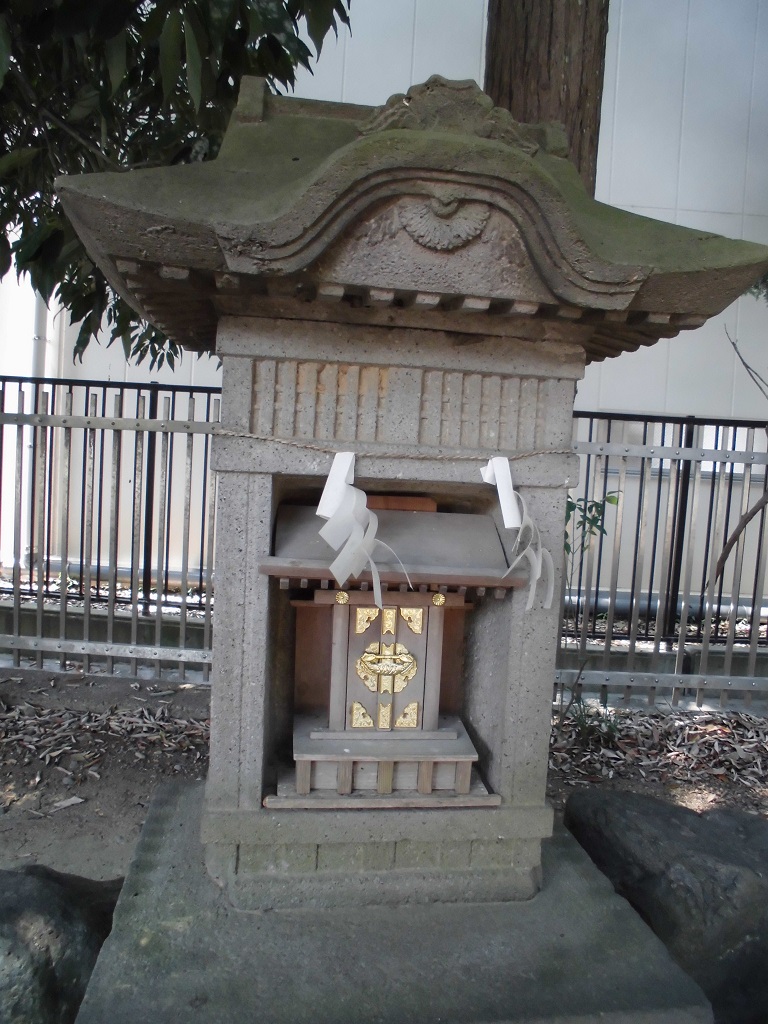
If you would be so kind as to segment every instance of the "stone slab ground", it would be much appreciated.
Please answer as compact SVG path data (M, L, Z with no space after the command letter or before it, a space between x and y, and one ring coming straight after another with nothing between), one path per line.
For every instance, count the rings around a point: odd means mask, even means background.
M662 945L568 834L561 832L545 844L543 890L530 902L502 904L408 906L326 911L235 912L206 875L198 836L202 796L201 785L179 783L162 786L154 800L116 910L114 928L100 955L76 1024L126 1024L149 1019L156 1024L239 1024L405 1024L535 1022L561 1024L708 1024L712 1012L700 989L675 965Z

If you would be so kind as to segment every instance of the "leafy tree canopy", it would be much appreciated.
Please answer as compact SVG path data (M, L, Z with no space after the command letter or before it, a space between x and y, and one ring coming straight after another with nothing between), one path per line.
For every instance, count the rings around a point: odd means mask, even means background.
M242 75L264 75L275 89L293 87L296 65L308 67L312 53L298 35L302 22L318 54L328 33L349 24L349 0L0 0L0 278L15 264L16 274L28 273L33 286L48 302L53 295L80 326L74 354L80 358L91 337L98 333L106 316L110 344L119 338L127 356L173 365L178 353L174 344L145 322L111 289L69 224L52 186L56 175L98 171L120 171L214 157L235 104Z

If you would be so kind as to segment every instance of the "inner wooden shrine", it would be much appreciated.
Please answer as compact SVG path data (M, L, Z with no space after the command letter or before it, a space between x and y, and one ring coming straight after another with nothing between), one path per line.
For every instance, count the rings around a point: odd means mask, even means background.
M463 646L466 615L474 606L468 595L482 601L490 590L498 601L523 579L510 573L498 531L491 516L438 512L434 500L423 498L369 498L369 506L377 508L378 538L384 542L375 558L381 577L383 608L376 607L370 570L339 589L330 577L328 547L318 534L321 523L312 507L283 505L277 515L274 555L261 563L261 571L280 579L282 588L313 589L310 596L290 600L295 612L295 651L293 763L279 774L276 794L265 796L265 807L411 807L499 805L500 796L489 792L476 769L478 754L460 717L463 700Z

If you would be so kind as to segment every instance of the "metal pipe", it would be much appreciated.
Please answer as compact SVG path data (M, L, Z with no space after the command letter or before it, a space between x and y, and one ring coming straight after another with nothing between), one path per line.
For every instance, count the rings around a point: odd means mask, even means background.
M45 300L39 293L35 292L34 319L32 353L32 377L44 377L46 373L47 337L49 311Z

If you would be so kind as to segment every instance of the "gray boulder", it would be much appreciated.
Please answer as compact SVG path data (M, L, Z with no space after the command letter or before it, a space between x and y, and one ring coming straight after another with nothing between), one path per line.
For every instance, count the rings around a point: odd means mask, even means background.
M634 794L592 789L574 793L566 803L565 824L621 895L625 896L667 946L678 964L699 984L711 1001L717 1024L766 1024L768 1020L768 820L737 810L714 810L700 814L653 798Z
M5 1024L73 1024L102 943L111 930L112 914L123 880L100 882L56 872L43 866L30 866L20 871L0 870L0 1020Z

